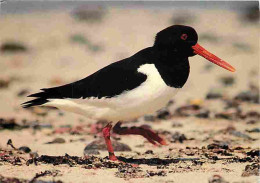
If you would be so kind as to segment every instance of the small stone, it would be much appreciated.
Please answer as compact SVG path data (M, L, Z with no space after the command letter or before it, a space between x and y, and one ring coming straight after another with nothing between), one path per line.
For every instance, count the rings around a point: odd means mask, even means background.
M226 100L224 100L226 104L225 108L228 109L230 108L234 108L238 109L241 103L242 102L240 102L236 100L224 99Z
M166 105L167 108L173 105L174 103L173 99L172 101L171 99Z
M255 103L259 103L259 92L247 91L245 91L240 93L233 99L238 100L240 100L241 101Z
M183 127L183 124L177 122L173 122L172 127L175 128Z
M21 151L25 152L26 153L30 153L31 151L32 150L28 147L26 146L22 146L18 149Z
M198 98L199 99L192 99L187 102L191 105L195 105L200 106L202 105L204 101L203 100Z
M254 128L250 130L246 130L247 132L252 133L260 133L260 128Z
M16 129L22 129L23 127L21 125L17 124L16 120L14 119L10 119L0 118L0 130L3 129L15 130Z
M250 120L245 123L247 124L251 124L252 125L258 123L256 120Z
M150 115L145 115L144 118L145 121L151 121L151 122L155 121L156 118L154 116Z
M94 149L86 149L85 147L83 154L86 155L99 155L100 153L98 150Z
M147 169L147 173L148 175L146 176L150 177L155 176L165 176L168 174L166 172L162 170L157 172L153 171L148 171Z
M249 140L255 140L253 138L248 135L245 134L239 131L233 130L234 131L230 131L230 134L237 137L243 138Z
M203 71L211 71L213 67L213 65L208 63L205 63L203 69ZM200 38L201 38L201 37L200 36Z
M180 116L191 116L198 113L201 108L199 105L187 105L180 107L176 109L175 114L175 115Z
M163 109L159 111L158 110L157 117L159 119L168 119L170 117L170 113L167 109Z
M211 183L229 183L223 179L224 178L219 175L213 175L209 180L208 182Z
M7 53L23 52L27 51L27 49L22 43L14 42L5 42L7 43L3 43L0 48L1 52L5 53L9 52Z
M246 153L247 155L252 157L252 158L256 156L256 157L260 157L260 151L258 150L252 150Z
M212 143L213 144L209 144L207 147L207 149L228 149L229 148L228 145L224 144L220 144Z
M196 117L201 118L209 118L210 112L209 110L203 110L197 114L195 114Z
M203 41L215 43L220 41L220 39L217 35L210 33L202 33L200 36L200 41ZM206 64L211 66L213 65L211 64Z
M234 150L244 150L244 148L239 146L234 148L232 149Z
M251 118L260 119L260 113L256 111L250 111L246 113L245 117L247 118Z
M20 90L17 94L18 97L22 97L28 94L30 92L26 89L21 89L23 90Z
M218 99L223 98L223 90L218 88L212 88L208 93L206 96L206 99Z
M60 116L64 116L64 113L59 111L58 114Z
M172 140L170 141L174 142L178 142L183 143L183 141L187 140L186 136L183 134L178 133L180 132L175 132L172 136Z
M237 50L243 52L251 52L252 51L252 47L248 44L244 42L237 41L232 43L232 47Z
M252 163L254 164L248 165L246 166L244 171L241 176L243 177L254 176L259 176L259 171L260 167L259 163Z
M37 121L34 122L33 122L29 125L34 129L39 129L46 128L50 129L54 127L50 124L48 123L40 123Z
M61 144L67 142L62 138L55 138L53 141L45 143L48 144Z
M229 86L233 85L235 81L234 77L230 76L226 76L222 77L219 79L221 83L225 86Z
M154 154L152 150L148 150L143 154Z
M35 114L39 116L44 116L42 117L47 116L48 112L47 108L39 107L35 107L30 110Z
M231 109L218 113L215 114L215 118L224 119L230 120L234 119L237 115L237 111L233 109Z
M81 21L83 21L91 23L98 22L102 21L104 17L106 12L104 7L99 5L86 5L88 6L83 6L75 9L72 13L73 17Z
M9 79L0 79L0 89L3 88L8 88L8 87L11 82Z

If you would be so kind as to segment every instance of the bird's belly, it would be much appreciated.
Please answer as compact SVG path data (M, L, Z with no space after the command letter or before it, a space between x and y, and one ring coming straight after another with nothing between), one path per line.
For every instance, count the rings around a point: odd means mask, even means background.
M146 114L151 114L164 107L165 107L169 100L171 100L176 93L177 93L178 89L166 86L162 86L164 87L159 87L148 90L143 90L143 87L139 87L134 90L126 92L122 95L117 96L112 98L103 98L99 99L95 98L87 99L83 99L86 101L73 100L73 102L76 102L79 108L73 111L74 112L79 113L91 118L98 120L105 120L113 122L131 120L137 118Z
M178 89L166 88L168 89L163 89L152 95L149 95L152 93L146 92L148 93L144 92L142 96L136 97L129 97L129 98L119 102L117 106L110 110L102 116L106 119L108 119L112 121L129 120L136 118L137 118L146 114L150 114L153 113L162 108L165 107L169 100L176 94L177 90Z

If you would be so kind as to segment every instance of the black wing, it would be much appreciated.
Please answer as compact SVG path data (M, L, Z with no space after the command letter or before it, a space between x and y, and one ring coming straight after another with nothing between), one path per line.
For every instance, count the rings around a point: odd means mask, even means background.
M148 60L144 58L147 53L147 49L141 51L135 55L129 58L111 64L103 68L91 75L81 80L72 83L57 87L51 88L46 88L42 89L41 88L42 92L33 94L27 97L36 97L36 99L26 102L21 105L25 108L46 103L50 99L76 98L85 98L92 97L103 98L101 97L109 98L118 95L127 90L133 89L137 87L146 80L147 76L137 71L138 68Z

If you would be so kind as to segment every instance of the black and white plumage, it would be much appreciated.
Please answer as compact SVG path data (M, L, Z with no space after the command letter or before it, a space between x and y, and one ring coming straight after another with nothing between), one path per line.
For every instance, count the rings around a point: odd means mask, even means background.
M193 46L196 45L198 38L196 31L191 27L178 25L174 25L163 30L157 34L154 45L142 50L130 57L111 64L103 68L91 75L81 80L58 87L42 89L42 92L30 95L29 97L36 97L36 99L26 102L22 104L25 108L38 105L56 107L60 109L84 115L90 118L101 120L102 119L115 122L119 121L128 120L150 113L154 112L165 106L167 103L186 82L189 74L189 64L188 57L195 55Z

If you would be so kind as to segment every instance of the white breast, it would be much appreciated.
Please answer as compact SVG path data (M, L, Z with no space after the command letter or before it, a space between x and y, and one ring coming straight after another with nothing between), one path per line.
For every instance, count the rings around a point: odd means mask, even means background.
M95 98L79 99L55 99L45 105L49 106L54 106L58 108L87 116L87 117L100 120L101 119L117 122L118 121L130 120L141 116L147 114L152 113L164 107L171 98L177 93L178 89L167 86L164 82L154 64L144 64L138 68L138 72L148 75L146 81L136 88L130 91L125 91L119 95L111 98L103 98L99 99Z

